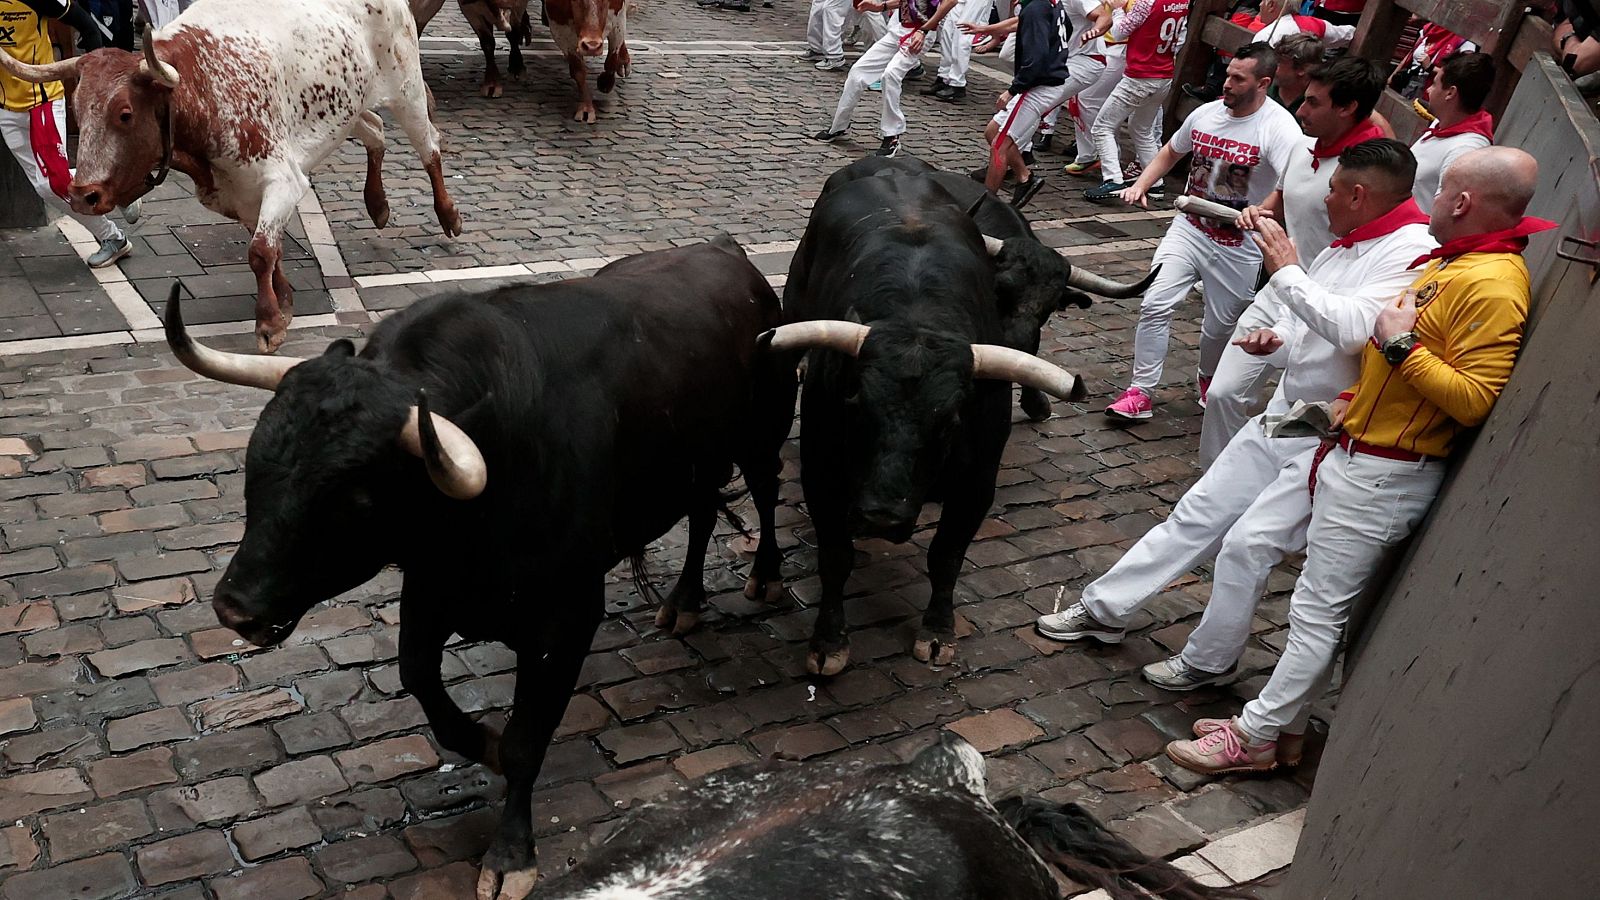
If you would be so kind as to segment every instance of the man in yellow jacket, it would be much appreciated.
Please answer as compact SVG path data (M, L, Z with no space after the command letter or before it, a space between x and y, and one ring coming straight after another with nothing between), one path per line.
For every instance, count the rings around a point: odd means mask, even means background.
M51 206L74 217L101 241L98 250L87 259L90 267L103 268L128 255L133 246L117 226L106 217L73 214L64 199L73 174L67 162L64 91L60 81L37 85L23 82L0 69L0 135L39 196ZM0 0L0 50L30 64L47 64L55 60L47 29L47 18L61 19L79 32L83 49L92 50L101 46L100 28L84 7L73 0Z
M1530 278L1521 253L1530 234L1555 227L1555 223L1523 216L1537 186L1538 165L1532 156L1514 148L1490 147L1466 153L1447 169L1431 214L1430 229L1442 246L1415 261L1420 273L1407 293L1381 312L1361 360L1359 381L1333 407L1335 425L1344 429L1312 473L1313 502L1306 561L1290 601L1288 640L1282 657L1262 693L1233 719L1202 719L1193 726L1198 739L1169 743L1167 755L1182 766L1205 773L1272 769L1280 730L1324 689L1352 603L1373 577L1384 554L1416 529L1436 495L1458 435L1484 421L1511 373L1529 307Z

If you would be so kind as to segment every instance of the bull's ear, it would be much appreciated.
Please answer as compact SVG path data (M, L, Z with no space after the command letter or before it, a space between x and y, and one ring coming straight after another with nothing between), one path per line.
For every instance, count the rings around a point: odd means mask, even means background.
M355 347L354 342L346 338L341 338L334 341L328 346L324 352L323 356L349 357L355 355Z
M975 219L983 204L986 194L980 194L971 206L967 210L968 217Z

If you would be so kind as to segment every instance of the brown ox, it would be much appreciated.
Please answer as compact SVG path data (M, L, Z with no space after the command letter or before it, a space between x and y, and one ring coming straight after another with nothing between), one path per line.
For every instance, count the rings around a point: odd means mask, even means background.
M570 73L579 91L580 100L574 115L576 121L593 123L597 117L587 80L587 58L600 56L609 41L603 73L597 78L597 87L603 93L610 92L619 77L627 77L631 68L631 59L626 46L626 15L625 0L546 0L544 10L553 38L566 58Z
M485 72L481 89L482 97L498 99L503 93L495 58L496 31L505 32L509 43L509 61L507 73L514 80L519 79L525 70L521 52L521 45L531 44L531 24L527 12L528 0L462 0L461 7L464 16L478 38L485 60Z
M461 218L445 187L437 133L430 120L428 94L422 79L414 19L405 0L210 0L195 4L158 32L145 31L143 59L136 53L107 48L45 66L28 65L0 52L0 66L24 81L42 83L78 76L74 107L80 127L79 163L68 198L79 213L100 215L133 202L163 180L170 165L192 177L200 203L253 229L248 261L257 278L256 333L261 352L273 352L281 344L293 313L292 289L281 268L281 234L310 185L308 173L354 133L368 151L365 203L375 225L383 228L390 216L380 170L384 149L382 121L373 110L387 107L399 122L431 179L435 215L447 236L460 234Z

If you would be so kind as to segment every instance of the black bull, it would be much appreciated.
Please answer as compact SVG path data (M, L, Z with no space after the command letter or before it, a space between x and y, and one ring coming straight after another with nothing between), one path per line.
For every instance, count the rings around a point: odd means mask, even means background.
M661 623L690 628L703 600L702 567L725 484L739 465L760 514L761 544L747 593L758 595L777 582L780 559L773 533L781 446L792 420L795 371L758 352L758 336L779 323L778 298L734 242L723 237L709 244L633 256L608 265L590 278L425 300L380 323L359 356L349 341L335 341L321 357L303 361L219 353L192 342L183 331L175 287L168 315L168 339L181 361L204 376L277 390L262 412L246 453L246 533L212 600L220 620L260 646L280 642L311 607L367 580L389 563L404 569L398 658L403 686L420 701L441 746L505 772L508 802L485 859L481 896L519 899L532 889L535 870L530 800L533 785L603 615L603 575L689 515L690 533L683 571L662 609ZM514 708L502 737L475 724L446 694L441 677L442 649L453 632L471 640L498 639L518 652Z
M970 745L948 733L908 764L871 766L860 763L769 764L719 773L630 813L583 864L540 890L547 900L746 900L813 897L842 900L1054 900L1062 895L1052 868L1083 884L1099 887L1118 900L1155 896L1191 900L1249 895L1202 886L1171 865L1146 856L1111 833L1075 804L1056 805L1037 799L1014 798L991 803L986 794L984 758Z
M849 165L828 179L793 259L784 292L785 324L770 344L793 358L808 349L801 405L801 462L805 499L817 534L822 592L807 670L831 676L849 664L843 591L853 563L852 537L878 537L902 543L911 537L924 502L942 501L939 525L928 550L929 603L913 647L918 659L948 664L955 654L953 592L966 551L990 507L1010 422L1010 381L1066 399L1083 398L1079 379L1036 358L1040 330L1053 312L1069 304L1088 305L1079 287L1109 296L1133 296L1149 284L1122 285L1078 270L1033 237L1025 221L973 182L912 160L871 160ZM1026 412L1047 416L1048 402L1041 398Z

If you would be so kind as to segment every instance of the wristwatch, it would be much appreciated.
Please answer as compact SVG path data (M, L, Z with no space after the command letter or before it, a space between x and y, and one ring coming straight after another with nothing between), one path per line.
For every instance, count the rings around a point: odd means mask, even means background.
M1564 51L1566 45L1568 41L1573 40L1577 38L1575 32L1569 32L1561 38L1558 43L1558 50Z
M1404 362L1419 342L1417 335L1413 332L1408 331L1396 334L1384 342L1380 349L1385 360L1390 364L1396 366Z

